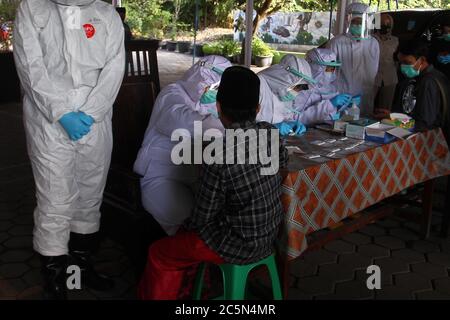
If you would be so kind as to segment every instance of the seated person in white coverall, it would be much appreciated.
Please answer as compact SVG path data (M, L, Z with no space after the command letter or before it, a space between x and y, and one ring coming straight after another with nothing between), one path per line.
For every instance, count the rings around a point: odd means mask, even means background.
M100 225L100 208L112 151L112 131L111 127L112 107L122 82L125 66L124 33L121 20L114 7L100 0L22 0L17 12L14 33L14 56L17 70L24 90L23 113L28 149L35 181L37 206L34 212L34 249L41 255L45 297L51 299L66 299L67 265L77 265L81 271L81 288L88 287L98 290L111 290L113 281L96 273L92 265L90 257L96 246L98 239L96 235Z
M257 116L257 121L265 121L274 124L280 131L280 135L299 134L304 133L306 129L296 112L293 112L294 101L298 95L303 90L308 90L308 86L316 82L311 77L311 71L307 62L302 59L293 59L293 66L287 66L280 64L274 65L257 74L261 81L260 98L260 111Z
M208 88L219 82L223 71L231 65L227 59L219 56L209 56L203 58L185 73L181 80L164 88L159 95L155 103L150 121L146 131L144 140L134 165L135 172L141 175L141 190L143 206L155 219L169 236L175 234L179 227L190 214L194 204L195 189L199 176L197 166L185 164L175 165L172 161L171 156L172 148L180 142L171 140L172 132L177 129L186 129L194 138L194 121L202 121L202 130L201 134L212 127L224 131L223 127L217 116L215 96L217 91Z
M336 55L342 66L337 76L337 88L339 92L351 94L355 103L360 106L361 111L361 115L368 116L373 115L374 103L374 91L375 79L378 71L380 51L378 41L370 35L369 22L369 6L361 3L351 3L346 10L346 30L344 34L336 36L327 43L327 48L331 49Z
M351 95L345 94L339 94L333 84L336 76L336 67L340 67L340 63L336 61L336 55L331 51L327 49L313 49L307 53L306 59L311 69L311 74L314 79L315 83L310 86L309 90L304 90L298 93L295 99L291 110L293 114L298 114L299 120L307 126L311 126L316 124L338 119L340 109L349 105L352 99ZM288 67L298 64L301 59L292 55L287 55L281 60L280 64Z

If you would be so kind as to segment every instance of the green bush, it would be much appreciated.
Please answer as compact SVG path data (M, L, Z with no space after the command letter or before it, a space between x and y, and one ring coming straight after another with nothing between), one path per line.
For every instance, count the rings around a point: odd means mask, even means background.
M205 44L203 47L203 51L205 55L222 55L223 49L222 45L218 42L212 42L214 43Z
M294 40L295 44L302 45L312 45L313 43L313 38L312 34L306 31L303 31L298 33L295 42Z
M321 36L316 42L315 44L318 46L320 46L328 41L328 38L323 36Z
M220 42L222 47L222 55L226 57L232 57L241 54L241 44L232 40L224 40Z
M252 54L254 57L257 56L264 57L269 56L273 56L273 51L270 46L265 43L264 41L257 37L252 38Z

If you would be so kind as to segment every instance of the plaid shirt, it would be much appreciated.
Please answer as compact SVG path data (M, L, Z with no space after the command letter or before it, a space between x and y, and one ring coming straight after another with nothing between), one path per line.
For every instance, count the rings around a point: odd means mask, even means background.
M220 255L227 263L246 264L257 261L271 254L283 215L283 208L280 200L282 179L279 172L273 175L261 175L260 169L270 165L254 164L246 160L245 164L226 164L225 159L223 164L204 165L200 187L197 194L196 203L191 218L186 221L186 228L197 232L209 247ZM270 156L270 129L276 128L266 122L254 123L248 122L244 125L234 124L232 128L256 129L259 135L260 129L269 129L263 147L267 148ZM287 160L287 152L280 140L279 157L279 167L285 167ZM249 152L247 143L245 151L248 160ZM222 141L225 151L226 139ZM237 144L233 140L233 146L235 149ZM259 142L258 147L263 146Z

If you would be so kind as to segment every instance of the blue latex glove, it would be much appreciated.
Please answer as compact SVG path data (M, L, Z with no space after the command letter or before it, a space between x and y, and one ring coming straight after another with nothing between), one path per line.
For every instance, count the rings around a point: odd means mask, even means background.
M341 113L338 112L331 114L331 120L335 121L339 120L341 115L339 114Z
M359 107L361 103L361 95L355 95L357 96L353 96L352 99L352 103L354 103Z
M446 64L450 63L450 54L446 54L448 55L439 55L437 59L441 64Z
M290 135L299 135L305 132L306 128L301 122L297 121L285 121L287 122L283 122L273 125L276 127L280 130L280 134L283 136Z
M71 112L62 116L59 121L62 126L65 130L72 141L76 141L80 139L85 135L89 133L91 124L92 125L93 121L92 117L88 116L82 112Z
M351 103L352 99L352 96L347 94L339 94L330 100L330 101L335 108L336 106L337 110L338 110L343 107L347 106Z

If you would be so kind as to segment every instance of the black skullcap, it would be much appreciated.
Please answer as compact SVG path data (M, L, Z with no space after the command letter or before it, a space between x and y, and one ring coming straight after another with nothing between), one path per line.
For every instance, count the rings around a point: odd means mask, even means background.
M260 81L258 77L254 72L247 68L239 66L234 66L226 69L222 75L220 84L218 89L217 100L220 104L222 111L228 118L234 122L243 122L248 120L253 121L256 117L256 110L259 104L260 86Z

